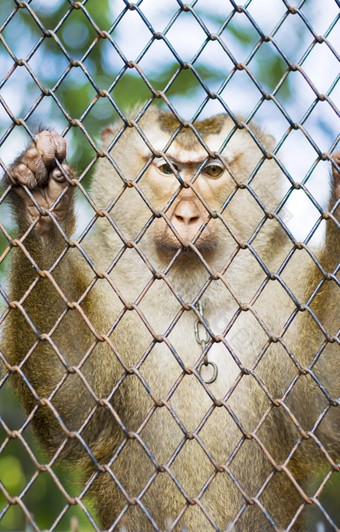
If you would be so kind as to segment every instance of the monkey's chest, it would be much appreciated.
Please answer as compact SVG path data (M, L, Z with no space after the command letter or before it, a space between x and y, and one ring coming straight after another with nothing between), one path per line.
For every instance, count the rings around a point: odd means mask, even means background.
M179 323L168 337L167 342L157 343L149 354L142 367L155 395L165 400L171 393L174 397L184 388L186 397L193 396L207 395L208 389L219 399L223 399L242 376L242 368L248 367L255 358L259 348L254 344L255 332L250 325L243 322L237 323L225 334L226 326L225 322L211 320L211 329L216 336L217 341L210 342L210 336L201 328L199 338L208 340L207 344L199 343L195 331L195 322L192 320L186 323Z

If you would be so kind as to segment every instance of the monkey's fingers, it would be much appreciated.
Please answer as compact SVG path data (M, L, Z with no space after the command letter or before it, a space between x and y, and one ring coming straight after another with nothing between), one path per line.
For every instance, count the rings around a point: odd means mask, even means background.
M340 198L340 173L333 164L332 166L332 170L334 182L334 186L336 197L336 198ZM337 151L332 154L333 161L334 160L338 166L339 168L340 166L340 151Z
M50 208L58 198L63 191L68 185L68 178L73 179L73 173L69 166L64 164L60 167L54 167L48 174L48 178L44 184L31 189L33 198L43 209L50 209ZM37 215L37 211L34 205L24 189L20 187L17 187L16 192L19 197L23 200L30 213L33 218ZM58 208L62 207L68 204L67 198L64 197Z
M66 142L64 138L55 131L50 131L46 130L41 132L35 136L36 148L42 160L47 167L54 166L55 162L55 158L61 163L66 157Z
M339 167L340 167L340 151L337 151L332 154L333 161L334 160ZM333 175L334 179L340 179L340 173L333 164L332 167Z
M55 159L61 162L65 159L66 153L66 140L54 131L43 131L35 136L35 143L30 146L16 161L10 169L9 174L10 181L16 184L25 185L32 189L45 183L49 176L49 171L56 168L55 163ZM58 168L57 177L60 177L60 171Z
M66 182L67 181L67 177L71 179L73 177L73 173L71 169L68 165L64 164L62 165L61 165L63 170L62 170L58 167L54 167L51 172L50 170L49 177L52 179L60 183Z

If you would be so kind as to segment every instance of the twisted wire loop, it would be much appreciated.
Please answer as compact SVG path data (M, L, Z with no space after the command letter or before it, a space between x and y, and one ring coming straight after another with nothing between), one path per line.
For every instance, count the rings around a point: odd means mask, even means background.
M101 486L102 507L110 508L114 502L107 500L108 485L115 484L118 516L106 529L125 531L130 512L141 515L149 530L180 530L186 516L199 511L208 531L245 530L242 525L249 514L266 519L265 531L296 530L307 507L313 507L310 532L340 531L339 513L325 497L329 489L338 504L340 465L323 439L324 426L332 425L339 441L334 412L340 408L339 383L329 386L321 367L327 356L334 356L334 368L339 364L340 324L328 327L327 317L317 311L318 300L330 287L340 291L338 258L325 267L314 252L313 242L326 223L339 235L339 198L326 210L311 191L310 182L324 162L340 173L339 162L333 155L339 136L325 147L319 131L314 132L313 116L322 107L319 123L328 139L329 117L340 114L335 99L339 56L335 36L339 34L338 0L314 1L315 12L329 15L323 25L305 0L294 7L287 0L278 1L278 17L269 24L265 6L262 17L256 16L256 0L215 2L216 10L203 0L169 2L169 12L163 9L167 2L123 1L104 2L101 11L94 0L55 2L6 0L0 8L0 167L8 175L19 144L34 140L39 124L55 123L74 151L79 176L71 177L57 159L56 164L68 186L48 210L40 206L28 186L23 188L38 216L26 230L15 236L6 201L13 185L7 181L0 193L0 327L5 327L13 314L19 315L24 331L13 331L13 342L28 335L30 344L21 361L10 361L5 349L0 349L0 530L102 530L88 496ZM156 220L163 219L174 235L178 234L168 215L183 187L191 191L207 213L208 221L190 245L207 277L192 300L187 301L170 277L182 250L177 250L165 269L158 272L141 243ZM181 131L190 131L208 157L224 164L235 187L216 211L194 186L199 173L187 184L177 171L178 189L160 212L142 188L144 175L159 156L174 170L167 153ZM220 271L215 271L194 244L210 221L217 224L234 246ZM159 103L172 113L178 124L162 150L153 145L140 124L150 107ZM110 151L131 129L151 157L133 176L120 167ZM241 177L221 154L238 132L247 132L261 159ZM216 106L230 117L233 126L215 153L206 143L193 123ZM88 177L102 160L120 179L118 188L105 206L97 204L88 189ZM126 235L114 213L124 195L131 193L150 211L148 220L131 235ZM278 203L269 205L255 190L256 179L266 163L277 165L287 185ZM37 225L46 216L64 244L63 249L49 249L50 266L41 265L31 250ZM260 215L244 241L227 213L238 194L248 195ZM159 331L143 306L161 283L177 310ZM121 243L121 249L98 265L85 243L100 224ZM73 236L66 234L56 215L70 189L75 190L85 210ZM311 205L316 217L300 242L291 228L291 200L296 193ZM299 253L318 271L306 297L286 281ZM299 500L285 525L278 524L276 506L286 499L271 501L268 492L285 480ZM291 248L278 259L263 259L261 236L271 224L276 224ZM85 309L98 287L117 303L117 315L103 325ZM74 299L64 289L59 269L74 255L89 275L86 286L74 286ZM133 254L148 276L144 285L128 267L125 275L140 288L128 295L114 276L115 268ZM175 515L162 528L150 509L150 499L159 503L169 487L180 496ZM235 288L229 278L246 254L262 282L250 293L246 286ZM13 256L21 255L28 273L24 291L11 299L6 279ZM262 312L260 303L274 284L276 297L289 309L273 331ZM250 122L262 119L268 110L280 133L275 147L265 150ZM118 377L102 395L93 384L100 374L93 363L108 352ZM317 455L320 467L312 485L305 487L303 480L311 471L296 475L296 462L307 452ZM187 331L193 355L188 365L176 343L176 330L189 314L191 321ZM83 481L60 469L70 448L76 450L70 458L86 455ZM138 335L131 360L127 360L117 341L120 329L134 331L135 324L143 334ZM160 366L166 352L177 374L170 387L145 368ZM215 284L222 285L230 305L226 311L202 303ZM100 434L108 416L120 434L103 459ZM298 392L303 398L301 410L312 411L311 401L317 396L321 405L307 427L291 405ZM305 318L309 356L305 361L294 343L292 330ZM36 308L46 309L46 329L29 306L41 285L47 286L52 300L37 301ZM34 424L46 431L46 441L57 449L46 459L30 430ZM218 521L219 504L225 508L229 503L222 498L230 490L237 509L229 522ZM29 377L29 364L45 356L52 368L41 377ZM109 128L103 130L104 148L98 141L99 130L109 115L121 124L112 140ZM285 448L272 450L279 414L284 421ZM199 458L189 471L196 489L190 489L186 472L180 466L193 449ZM291 105L285 97L297 76L303 85L306 101L299 94ZM177 35L201 38L190 59L186 45L178 46ZM160 419L163 423L158 439L171 435L166 451L149 437ZM67 408L80 422L71 423L58 406L65 389L71 397ZM325 57L330 66L321 90L314 74ZM142 101L132 120L122 108L131 104L131 87L136 87L134 101ZM25 415L19 408L12 387L30 396ZM178 86L186 85L185 105L190 106L190 120L182 115ZM146 464L145 478L130 491L128 479ZM185 384L198 392L199 401L183 399L182 391ZM127 415L121 406L132 394L136 412ZM249 388L260 400L250 409L244 396ZM247 110L242 119L234 112L234 98ZM211 510L206 501L212 493L223 495ZM295 157L304 173L298 180L291 162ZM281 149L289 145L290 163L281 162ZM270 361L273 368L272 383L262 368ZM253 273L240 269L240 278L246 285ZM77 325L81 322L89 340L82 343ZM81 344L79 358L72 359L72 349ZM226 391L219 388L222 379L229 379ZM312 390L313 399L303 393L308 384ZM45 419L50 419L53 430L47 433ZM187 411L178 412L177 405L188 405ZM317 341L311 342L311 330L316 330ZM100 436L89 443L89 432ZM212 431L218 444L210 446ZM288 27L294 39L284 38ZM138 457L129 463L132 449ZM296 277L304 278L304 272L296 270ZM330 314L339 312L330 304ZM127 464L123 475L119 464ZM64 335L71 339L65 348ZM309 168L305 160L312 153ZM249 89L244 99L243 85ZM134 221L136 212L127 213Z
M218 374L218 369L217 364L210 360L207 352L204 357L203 361L199 367L199 372L201 376L206 384L211 384L215 382L217 378ZM204 330L205 335L203 338L201 335L202 330L200 326L203 322L197 319L194 325L195 338L197 342L202 348L202 353L204 353L207 345L209 341L209 335L207 330L205 327ZM201 300L195 305L198 311L202 320L204 320L203 307ZM204 368L212 370L210 378L206 376Z

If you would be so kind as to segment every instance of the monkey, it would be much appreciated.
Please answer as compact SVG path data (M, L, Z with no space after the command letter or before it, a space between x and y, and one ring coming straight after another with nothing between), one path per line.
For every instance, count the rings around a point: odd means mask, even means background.
M136 531L167 530L200 532L231 529L242 532L281 530L304 530L307 507L317 503L317 495L307 482L311 473L322 466L338 472L339 440L339 246L340 151L332 154L333 169L329 208L319 214L326 227L324 241L317 251L295 239L282 218L283 167L274 152L275 140L257 125L222 114L188 123L168 111L150 108L144 113L132 112L121 126L118 122L102 131L103 147L97 151L96 168L87 198L93 213L88 229L75 240L75 189L81 184L66 162L66 140L54 130L42 130L9 168L4 181L19 233L12 243L8 311L5 322L2 349L12 381L38 436L48 454L75 465L82 473L86 489L94 498L98 523L102 529ZM299 187L291 180L290 189Z

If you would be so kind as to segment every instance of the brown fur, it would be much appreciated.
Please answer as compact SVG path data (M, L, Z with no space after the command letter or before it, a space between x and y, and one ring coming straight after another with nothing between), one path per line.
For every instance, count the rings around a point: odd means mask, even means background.
M236 520L235 529L242 532L275 530L268 515L277 528L286 528L296 514L300 514L293 529L301 531L309 493L304 480L321 463L328 465L311 431L335 461L339 455L339 418L330 398L339 397L339 344L334 337L339 325L339 284L333 278L325 279L321 271L332 273L339 260L339 225L332 217L327 223L326 241L316 260L297 246L279 278L276 274L293 245L278 220L268 217L255 239L253 235L265 215L257 201L243 185L258 163L260 167L249 186L270 213L280 202L280 174L276 163L262 155L274 142L257 128L253 130L263 147L262 152L246 129L236 131L221 155L225 166L223 177L213 180L200 174L193 185L189 181L200 165L193 160L196 153L206 156L198 134L212 151L218 151L234 123L222 114L195 124L196 133L184 127L166 153L179 163L183 189L174 175L160 175L155 157L134 127L126 129L109 153L119 169L115 172L109 158L99 161L91 192L97 208L107 214L98 218L88 238L81 242L82 251L69 245L49 217L29 233L23 244L34 260L34 267L20 248L15 251L10 278L10 298L14 303L7 317L3 352L11 364L20 366L30 385L17 372L15 383L28 413L35 409L33 423L40 439L52 454L63 444L62 458L76 462L84 472L84 481L91 478L100 524L105 528L125 526L131 532L153 530L153 522L162 530L177 522L172 529L199 532L226 528ZM209 356L218 366L218 380L212 384L201 384L197 372L203 352L194 337L195 312L188 309L200 296L215 339ZM151 145L161 152L179 123L170 114L151 110L138 124ZM10 171L15 184L11 197L21 236L37 215L19 184L28 184L25 172L18 171L18 164L29 164L24 153ZM67 181L59 181L65 197L53 213L66 234L71 235L74 221ZM29 163L33 176L51 142L46 138L37 141L41 155L30 148ZM48 172L46 199L56 201L53 178ZM117 136L119 125L104 131L106 146ZM317 418L328 405L330 409L316 429ZM318 295L306 306L319 283ZM174 254L179 255L164 276ZM316 378L328 393L319 390ZM39 184L31 192L39 195ZM312 361L320 348L319 359ZM62 258L52 266L61 252Z

